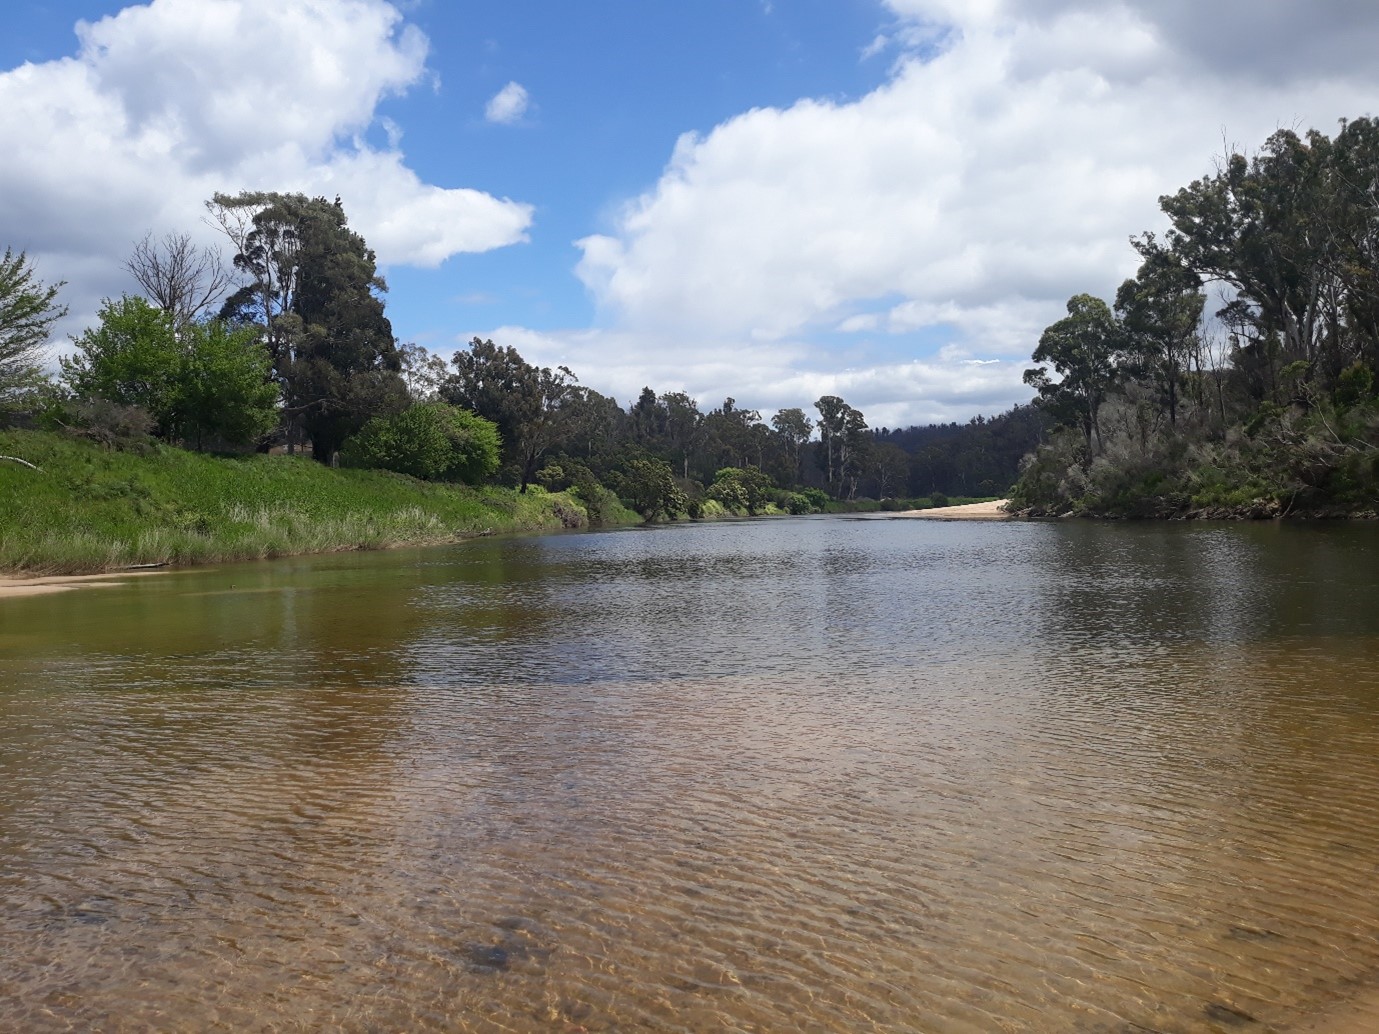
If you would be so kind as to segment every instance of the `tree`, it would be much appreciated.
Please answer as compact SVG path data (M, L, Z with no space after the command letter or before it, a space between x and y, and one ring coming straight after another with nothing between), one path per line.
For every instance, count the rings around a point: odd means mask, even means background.
M699 448L703 435L703 415L698 409L697 401L684 392L670 392L662 395L660 401L666 413L666 435L669 448L674 453L678 453L682 477L688 480L691 457Z
M442 387L442 398L453 404L466 407L497 424L505 445L505 454L515 470L520 489L524 493L549 450L564 440L577 424L579 395L575 376L567 367L539 368L526 363L513 347L502 347L475 337L468 350L456 352L452 360L456 374Z
M731 509L745 509L749 515L755 515L769 503L769 495L774 486L768 476L756 467L739 468L727 467L717 471L708 492L709 496L723 503Z
M472 412L440 403L421 403L393 415L372 418L345 443L341 456L348 465L385 469L426 480L451 480L473 485L483 482L497 470L500 462L501 443L496 425Z
M1080 428L1085 439L1086 455L1090 457L1099 431L1097 415L1103 401L1116 384L1123 355L1124 339L1117 321L1105 301L1087 294L1079 294L1067 302L1068 316L1046 328L1032 357L1034 362L1052 366L1061 379L1053 381L1044 367L1028 369L1023 380L1038 391L1039 401L1059 423Z
M360 235L349 229L339 197L334 202L295 194L248 192L235 196L217 194L209 204L214 218L237 248L234 263L248 281L226 301L221 313L234 321L259 325L282 389L290 429L299 425L310 439L314 458L331 463L342 442L371 416L398 412L410 402L400 375L401 363L381 298L387 287L376 271L375 255Z
M631 429L635 440L643 447L654 450L664 443L666 436L669 416L665 405L650 387L644 387L637 401L629 409Z
M0 412L11 409L44 380L41 365L52 325L67 314L67 307L56 304L56 297L63 284L46 285L37 279L33 266L23 252L16 254L8 247L0 261Z
M1186 269L1169 253L1157 246L1152 234L1134 243L1144 260L1135 278L1126 280L1117 291L1115 310L1126 339L1126 350L1143 373L1147 373L1160 392L1171 424L1176 427L1179 403L1179 385L1196 337L1205 301L1198 276Z
M820 465L825 471L827 485L831 491L841 470L841 464L838 460L838 455L841 450L846 420L846 410L850 409L840 396L824 395L813 404L820 414L818 425L820 436Z
M270 364L254 330L247 328L232 328L219 319L187 323L180 332L180 359L177 433L200 450L207 439L217 438L235 445L249 445L268 432L277 421L278 388L270 378Z
M909 472L909 455L899 446L889 442L876 444L872 452L871 471L876 479L878 497L884 499L897 497L899 490L907 483Z
M434 402L440 398L439 390L449 376L449 369L444 357L430 353L425 347L411 342L397 345L402 379L413 402Z
M676 485L672 469L664 460L648 457L631 459L623 467L618 480L619 494L649 523L662 515L671 516L686 509L688 503L684 494Z
M219 251L210 247L198 248L187 234L168 233L159 241L154 241L151 232L135 245L124 266L155 304L170 315L179 330L193 321L223 297L232 282L230 274L225 268Z
M185 439L199 449L209 437L236 444L248 444L274 422L278 388L268 379L269 361L253 330L230 328L217 320L194 322L177 332L172 315L137 297L126 296L102 305L99 327L86 330L76 341L78 352L61 360L64 381L79 400L98 400L145 410L154 422L157 435L167 440Z
M783 409L777 412L770 422L782 441L791 464L792 480L798 480L800 473L801 451L810 438L813 428L813 424L800 407Z
M842 475L847 483L847 495L849 499L855 498L859 481L870 463L872 444L872 438L866 433L868 429L862 412L850 406L845 406L843 432L840 441L840 462Z
M135 406L147 412L154 421L156 434L166 439L174 436L180 412L179 383L181 356L171 316L142 298L127 295L116 301L108 300L100 307L98 327L86 329L74 342L78 352L60 360L64 381L77 399L102 399L122 406Z
M1216 175L1202 179L1159 201L1172 224L1165 243L1185 268L1210 281L1220 282L1235 294L1229 314L1251 351L1263 353L1269 390L1276 393L1276 370L1296 360L1313 365L1337 313L1339 298L1334 274L1339 254L1335 212L1328 199L1333 196L1332 145L1325 135L1312 131L1304 138L1284 129L1272 135L1256 157L1231 154Z

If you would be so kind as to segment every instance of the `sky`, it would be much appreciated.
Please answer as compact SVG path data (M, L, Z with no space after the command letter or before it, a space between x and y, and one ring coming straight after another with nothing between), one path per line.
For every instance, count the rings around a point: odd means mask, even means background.
M584 384L629 404L643 387L691 393L706 411L728 397L765 413L839 394L878 427L968 420L1030 399L1021 377L1041 331L1082 291L1108 298L1137 265L1129 237L1165 226L1156 199L1210 173L1226 150L1254 151L1279 127L1335 133L1339 119L1376 114L1379 96L1379 5L1370 0L511 0L150 0L6 0L0 53L0 246L26 252L46 282L65 281L58 351L94 320L102 299L136 290L122 264L143 235L177 232L217 245L203 202L216 192L262 189L341 197L351 224L377 252L395 335L448 357L475 336L516 347L531 363L570 366Z

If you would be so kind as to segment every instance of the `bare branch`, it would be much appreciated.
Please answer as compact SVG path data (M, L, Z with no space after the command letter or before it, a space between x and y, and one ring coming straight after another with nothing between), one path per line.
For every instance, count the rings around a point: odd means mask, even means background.
M137 243L124 266L154 302L172 316L177 326L185 326L222 297L231 283L231 277L222 260L219 251L210 247L198 248L187 234L169 233L156 242L150 233Z

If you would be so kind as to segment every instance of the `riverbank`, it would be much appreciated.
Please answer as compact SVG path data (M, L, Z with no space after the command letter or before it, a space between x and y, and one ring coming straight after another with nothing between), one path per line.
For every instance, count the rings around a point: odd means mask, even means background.
M589 523L588 511L573 493L439 484L381 471L329 469L302 456L211 456L158 445L124 453L44 431L0 432L0 454L23 460L25 465L0 462L0 573L24 576L66 576L124 572L135 566L209 564L302 554L444 543L488 534L584 527ZM609 515L615 523L639 520L628 510ZM39 592L39 586L26 578L23 591Z
M989 521L1006 521L1012 519L1012 515L1004 509L1009 500L1000 499L983 502L896 512L887 516L902 518L914 518L940 520Z

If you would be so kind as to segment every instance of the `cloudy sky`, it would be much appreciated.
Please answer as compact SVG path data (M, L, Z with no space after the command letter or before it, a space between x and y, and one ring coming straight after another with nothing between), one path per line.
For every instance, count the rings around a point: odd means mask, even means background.
M839 393L879 427L966 418L1028 399L1019 377L1040 332L1079 291L1109 295L1136 264L1126 238L1161 225L1156 199L1207 172L1225 148L1254 149L1277 127L1335 129L1338 118L1374 114L1379 96L1379 5L1370 0L625 0L159 0L126 7L116 0L7 0L0 55L0 244L29 252L46 280L67 280L68 334L88 325L101 299L133 289L120 264L144 232L184 231L213 242L201 205L213 192L254 188L342 196L352 223L376 250L391 287L388 310L398 336L447 355L475 334L516 346L530 361L570 364L584 383L629 402L643 385L771 411Z

